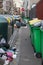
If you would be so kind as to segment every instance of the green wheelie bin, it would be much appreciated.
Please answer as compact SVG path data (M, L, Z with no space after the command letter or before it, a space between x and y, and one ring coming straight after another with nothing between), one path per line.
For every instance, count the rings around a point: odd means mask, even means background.
M33 30L33 25L32 25L28 22L29 29L30 31L30 35L31 43L34 49L34 41Z
M0 17L0 39L3 38L6 40L7 43L8 37L8 25L7 21L4 17Z
M43 65L43 29L41 27L40 31L41 29L41 48L42 60L42 65Z
M40 33L40 27L38 26L29 25L30 29L30 33L31 37L32 45L34 49L34 53L35 52L37 57L40 57L41 55L41 49L40 42L41 44L40 39L40 35L41 31Z
M25 23L29 23L27 22L30 21L30 18L26 18L26 16L24 19Z
M38 31L39 27L37 25L35 28L34 24L38 23L38 25L41 20L37 19L33 19L35 20L30 20L29 22L30 32L30 36L32 41L32 45L36 47L34 44L36 41L33 39L35 39L34 36L35 38L36 36L36 40L37 38L37 36L34 35L36 34L36 35L38 34L39 30ZM34 31L38 30L37 34L36 33L36 32ZM35 32L35 33L34 34L34 32ZM34 41L35 41L35 42L34 43ZM37 41L37 42L38 42L39 41Z
M34 25L33 30L34 41L33 45L34 43L34 48L36 55L36 57L40 58L41 56L41 43L40 36L41 32L40 31L40 27L36 26L35 27Z
M34 41L33 30L33 26L32 25L28 25L30 26L30 36L32 45L34 48Z

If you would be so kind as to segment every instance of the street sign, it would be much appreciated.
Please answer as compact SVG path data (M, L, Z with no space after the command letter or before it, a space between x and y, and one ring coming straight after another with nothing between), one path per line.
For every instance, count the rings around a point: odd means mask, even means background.
M21 8L21 11L24 12L26 10L23 8Z

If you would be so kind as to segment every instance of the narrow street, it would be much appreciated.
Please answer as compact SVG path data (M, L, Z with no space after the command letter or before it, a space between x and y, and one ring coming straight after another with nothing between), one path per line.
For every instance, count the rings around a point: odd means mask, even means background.
M0 0L0 65L43 65L43 0Z

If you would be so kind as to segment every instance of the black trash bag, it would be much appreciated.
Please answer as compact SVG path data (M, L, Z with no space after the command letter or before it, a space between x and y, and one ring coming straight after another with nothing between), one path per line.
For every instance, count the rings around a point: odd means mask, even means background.
M3 44L0 44L0 48L4 47L3 46Z
M8 49L10 48L10 45L7 43L2 45L4 46L2 47L6 47L4 48Z
M16 47L12 47L11 50L13 50L15 52L16 51Z
M21 21L21 26L26 26L26 24L22 22Z
M11 46L7 43L3 44L5 43L1 43L0 46L0 48L5 47L7 49L11 48L9 47Z
M16 22L17 29L18 28L22 27L21 26L21 22L17 21Z

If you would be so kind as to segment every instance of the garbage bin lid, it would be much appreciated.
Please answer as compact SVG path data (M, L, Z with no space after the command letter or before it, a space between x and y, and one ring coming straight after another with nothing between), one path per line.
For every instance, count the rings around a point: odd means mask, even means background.
M29 21L30 25L31 25L37 22L41 22L42 21L38 19L34 19Z
M7 23L7 20L2 16L0 16L0 23Z

